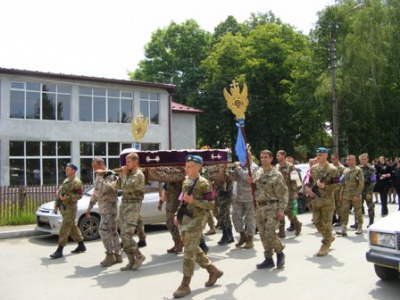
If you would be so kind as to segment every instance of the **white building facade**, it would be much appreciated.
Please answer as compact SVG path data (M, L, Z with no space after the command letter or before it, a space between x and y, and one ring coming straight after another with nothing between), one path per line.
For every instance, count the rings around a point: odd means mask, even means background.
M110 168L119 167L119 153L126 148L134 147L134 140L131 130L131 119L136 119L140 112L149 119L149 124L141 145L143 150L161 150L189 148L194 149L196 145L196 116L201 111L172 102L172 98L176 87L172 85L69 75L0 68L0 176L0 186L15 185L50 185L59 184L64 178L64 167L67 162L73 162L80 167L78 174L84 183L92 182L91 161L94 157L103 157Z

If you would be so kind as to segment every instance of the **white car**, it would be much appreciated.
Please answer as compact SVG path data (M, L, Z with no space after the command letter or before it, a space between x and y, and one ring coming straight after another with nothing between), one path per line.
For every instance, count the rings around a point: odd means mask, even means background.
M95 188L91 187L85 191L83 197L78 202L78 207L76 221L80 230L85 240L94 240L99 238L99 232L100 216L98 210L98 205L96 204L91 211L91 217L87 218L85 214L89 204L90 198ZM36 212L37 225L36 230L58 235L61 227L62 217L60 213L54 211L54 201L41 205ZM166 216L165 211L159 211L157 207L159 200L159 191L154 191L146 192L142 204L141 213L144 225L151 224L162 223L166 221ZM119 206L121 202L121 192L119 192L118 201Z
M400 211L393 213L388 216L381 219L368 228L368 239L369 249L366 254L366 258L368 262L374 263L375 272L378 277L385 281L395 280L399 278L400 272Z

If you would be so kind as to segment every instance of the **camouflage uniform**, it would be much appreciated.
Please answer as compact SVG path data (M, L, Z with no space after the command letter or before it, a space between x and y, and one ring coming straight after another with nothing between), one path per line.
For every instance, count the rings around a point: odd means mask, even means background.
M144 188L145 178L143 173L139 168L134 171L130 172L125 176L120 176L119 187L123 189L122 202L119 209L119 220L121 227L121 237L123 245L123 249L128 257L131 267L133 266L135 260L143 260L143 256L138 249L137 244L133 238L133 236L138 225L142 203L144 196ZM125 270L129 269L128 265Z
M118 178L115 173L110 171L103 176L96 176L94 193L89 203L89 209L91 210L97 202L98 203L101 220L99 230L100 236L107 253L119 255L121 254L121 250L116 220L118 212L117 184Z
M140 213L139 216L137 224L136 231L140 242L141 241L145 241L146 237L144 225L142 216Z
M167 192L166 211L166 224L167 228L171 235L173 239L179 238L180 240L180 234L174 223L175 214L180 204L180 202L178 199L182 191L182 182L172 182L167 184L166 188Z
M373 224L375 215L375 205L373 199L373 192L376 181L376 171L374 167L368 164L368 165L364 167L361 165L359 166L361 169L363 173L364 177L364 188L362 192L362 201L366 200L365 201L368 207L369 225ZM371 199L367 200L366 197L369 193L370 197L371 195Z
M81 199L83 193L81 180L75 176L74 177L65 179L60 188L59 194L67 196L67 200L62 202L63 206L59 208L63 218L60 229L58 245L63 247L67 244L69 235L75 241L79 243L83 241L82 235L75 221L76 217L77 209L77 201Z
M320 180L325 184L325 189L318 189L320 193L321 197L316 196L310 201L313 209L313 221L318 231L323 236L321 249L319 253L320 256L326 255L330 246L334 239L332 232L332 219L335 208L334 191L337 189L339 181L339 176L338 171L334 165L328 162L324 167L320 167L319 162L311 167L310 173L311 173L309 186L312 187Z
M334 193L335 203L336 213L340 221L342 220L342 211L343 211L342 207L342 203L340 200L340 186L339 186L335 189ZM338 171L339 176L341 176L345 167L339 162L338 164L334 164L334 165Z
M230 178L226 178L226 181L223 183L218 183L217 186L218 208L219 214L218 219L220 228L223 230L230 229L232 228L232 224L230 216L230 210L232 202L233 194L233 183Z
M358 226L362 226L363 222L363 217L361 207L362 202L361 198L364 185L364 176L362 171L360 167L355 166L354 168L345 168L342 175L340 190L340 194L343 200L342 205L342 228L345 228L347 225L351 206L353 206L355 211L355 215L358 223ZM354 201L353 198L355 197L359 197L361 201Z
M192 218L184 214L179 226L179 227L184 244L183 267L183 273L185 277L192 277L194 272L195 262L197 262L201 268L207 268L211 263L207 256L199 246L203 231L207 221L208 212L213 206L213 201L204 200L204 195L207 194L212 193L212 185L208 180L201 176L199 176L192 193L193 197L193 204L187 204L187 209L193 214L193 218ZM182 189L182 193L187 193L193 183L192 179L187 179L183 182Z
M278 219L277 215L278 211L283 211L286 209L288 201L288 190L283 178L282 174L273 167L268 172L261 168L255 173L253 181L256 186L255 198L256 198L257 205L255 217L256 219L256 223L264 249L264 257L269 260L273 255L274 250L278 254L282 253L284 247L275 232L275 230L278 224Z
M248 177L248 171L247 167L238 169L237 167L232 174L232 179L237 182L237 194L234 198L232 208L232 218L233 224L235 229L238 233L246 231L247 235L255 235L255 215L254 204L253 204L251 187L247 181ZM255 174L259 168L255 163L252 163L251 168L251 173Z

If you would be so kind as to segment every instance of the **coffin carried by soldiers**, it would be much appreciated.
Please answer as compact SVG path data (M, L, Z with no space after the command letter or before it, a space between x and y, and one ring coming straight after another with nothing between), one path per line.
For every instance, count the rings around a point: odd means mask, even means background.
M180 150L168 150L146 151L140 151L133 148L129 148L123 150L120 154L120 161L121 165L125 165L126 161L126 157L129 153L136 152L139 157L139 164L144 173L148 181L171 182L179 182L184 180L185 173L183 168L185 164L185 157L189 154L198 155L203 158L203 169L210 181L223 182L225 178L225 173L226 165L231 162L228 160L229 149L192 150L188 149Z

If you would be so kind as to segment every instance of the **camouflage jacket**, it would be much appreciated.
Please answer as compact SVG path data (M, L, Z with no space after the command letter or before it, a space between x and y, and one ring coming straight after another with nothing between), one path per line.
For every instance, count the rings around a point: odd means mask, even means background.
M320 199L325 200L334 200L334 191L339 187L340 177L337 169L332 163L327 163L324 167L320 167L319 162L311 167L310 173L311 173L309 186L312 187L316 184L318 180L323 179L322 181L325 185L325 189L318 189L321 195Z
M359 165L363 173L364 179L364 186L363 193L368 194L372 194L373 192L376 181L376 171L374 167L374 166L368 164L368 165L364 167L365 166Z
M90 200L89 205L89 209L92 209L96 203L98 203L99 209L99 214L117 214L117 206L118 202L117 193L117 188L118 178L114 172L110 171L103 176L96 176L94 192Z
M235 201L240 202L252 202L252 194L251 187L247 181L249 176L248 174L248 170L247 166L242 168L236 168L232 174L232 179L237 182L237 190L236 194ZM258 170L260 168L254 163L252 163L251 168L251 172L253 176Z
M288 189L284 181L283 175L273 167L270 171L266 171L261 167L255 174L253 178L253 182L256 186L255 196L257 203L260 202L272 200L278 200L279 204L279 210L283 212L286 208L288 201Z
M341 177L340 195L342 196L346 199L351 199L356 196L360 197L364 187L364 176L362 170L358 167L356 166L352 169L347 167L345 168Z
M145 178L143 173L139 168L129 173L125 176L120 176L118 183L118 188L123 189L122 199L122 203L127 202L142 201L144 197L144 192Z
M83 194L83 188L81 180L75 176L71 178L66 178L60 187L60 188L58 192L58 196L67 196L67 200L62 202L66 209L70 207L71 208L76 208L77 206L77 201L81 199Z
M300 187L298 187L296 181L291 179L291 173L293 172L297 172L293 164L290 163L285 161L281 164L278 163L275 167L283 176L285 183L288 188L288 191L290 199L295 193L297 196L297 193Z

